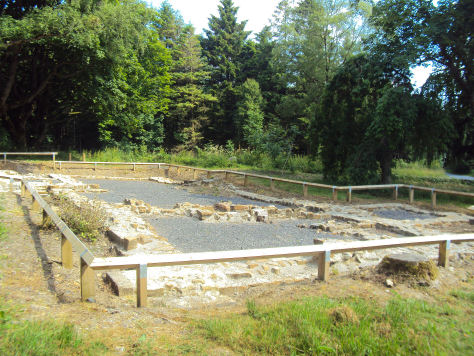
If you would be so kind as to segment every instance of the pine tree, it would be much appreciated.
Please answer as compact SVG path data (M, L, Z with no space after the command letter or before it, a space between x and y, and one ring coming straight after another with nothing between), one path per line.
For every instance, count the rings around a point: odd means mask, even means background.
M256 148L263 133L263 119L264 117L262 109L263 105L263 99L258 82L253 79L247 79L243 85L239 88L239 100L237 104L236 116L237 136L237 141L239 145L244 142L251 148Z
M194 148L202 143L203 139L203 128L208 125L208 117L211 104L217 100L214 96L203 91L203 86L204 82L210 75L205 66L201 57L201 49L198 38L194 33L194 29L190 26L187 26L173 52L174 64L172 70L172 76L174 83L172 87L173 91L169 114L169 123L168 127L173 126L172 131L173 145L177 144L186 149Z
M213 112L209 135L218 143L222 144L234 137L235 127L233 120L237 99L237 95L236 88L242 81L246 79L239 75L242 63L242 56L246 39L249 33L244 30L246 21L238 22L236 15L239 7L235 7L232 0L222 0L218 8L219 18L213 15L209 20L209 30L205 30L206 37L202 38L201 43L203 50L203 54L211 68L211 77L209 81L209 86L212 92L218 99L213 108Z

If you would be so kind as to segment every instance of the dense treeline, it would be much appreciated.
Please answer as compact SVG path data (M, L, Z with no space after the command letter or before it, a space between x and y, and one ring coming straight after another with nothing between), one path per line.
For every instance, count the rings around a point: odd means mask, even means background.
M220 0L218 15L209 17L208 28L199 36L166 1L158 10L135 0L43 0L23 1L0 1L0 144L3 149L37 150L47 148L65 150L99 149L107 147L154 150L193 150L208 144L261 151L275 158L297 153L320 156L325 176L335 182L365 183L389 180L394 159L445 159L446 163L462 168L472 159L474 150L473 27L474 2L467 0L438 0L435 6L431 0L381 0L376 2L351 0L284 0L280 2L270 25L257 34L251 34L237 18L238 9L231 0ZM424 86L416 90L411 83L411 67L429 64L434 70Z

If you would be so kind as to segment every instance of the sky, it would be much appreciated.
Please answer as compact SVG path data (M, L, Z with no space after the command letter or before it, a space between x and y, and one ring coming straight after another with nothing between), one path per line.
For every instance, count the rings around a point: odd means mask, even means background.
M251 31L255 34L261 31L264 26L268 24L280 0L233 0L235 6L239 7L237 15L239 21L247 20L246 30ZM218 14L218 5L221 0L168 0L171 6L181 14L185 23L190 23L195 27L197 35L202 33L204 28L207 28L209 16ZM415 87L419 87L424 84L432 69L429 67L418 67L413 69L413 74L412 83ZM155 8L159 8L164 0L145 0Z
M268 24L276 7L281 0L234 0L234 5L238 7L237 17L239 21L248 20L245 29L256 33L260 32L263 27ZM167 0L174 9L179 11L182 16L185 23L191 23L195 27L197 35L201 33L203 28L207 28L208 24L208 20L211 15L217 15L219 0ZM145 0L155 8L159 8L164 0Z

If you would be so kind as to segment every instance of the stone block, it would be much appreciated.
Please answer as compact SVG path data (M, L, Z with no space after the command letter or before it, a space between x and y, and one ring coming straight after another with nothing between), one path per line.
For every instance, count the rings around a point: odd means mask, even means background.
M230 203L220 202L222 203L217 203L214 205L214 209L221 212L230 212L231 210L231 205Z
M257 222L267 222L268 220L268 212L264 209L253 209L252 212L255 217Z
M271 205L267 207L266 208L266 209L268 213L268 214L273 215L278 213L278 208L272 205Z
M360 228L372 228L376 225L374 223L370 222L369 222L363 221L365 222L361 222L356 225Z
M308 213L304 211L298 211L297 214L297 218L302 219L306 219L308 217Z
M118 296L122 296L131 295L134 293L135 286L129 279L125 277L121 271L109 271L105 274L104 279L105 283L109 285L114 294Z
M230 207L231 211L247 211L249 210L249 206L247 205L231 205Z
M227 273L226 275L230 278L235 279L252 278L252 274L249 272L237 272L233 273Z
M204 220L210 217L214 214L214 212L213 210L201 209L197 209L196 212L197 216L199 220Z
M149 235L139 235L138 234L137 239L140 244L145 244L149 243L153 241L153 237Z
M311 229L317 229L321 230L326 231L326 225L325 225L321 223L313 223L315 224L310 224L309 227Z
M132 236L134 237L125 237L123 240L123 248L127 251L136 248L138 244L138 240L136 236Z

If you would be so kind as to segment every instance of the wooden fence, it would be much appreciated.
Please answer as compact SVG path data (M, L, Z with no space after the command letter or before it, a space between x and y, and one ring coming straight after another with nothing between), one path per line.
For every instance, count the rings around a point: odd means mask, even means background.
M0 155L3 155L4 159L3 162L6 163L7 157L8 155L12 156L13 155L32 156L52 156L53 164L54 167L55 158L58 153L59 152L0 152Z
M80 275L81 297L83 301L95 296L95 283L96 272L102 270L121 270L136 269L137 299L137 307L147 306L147 267L156 267L227 262L258 259L279 258L302 256L318 256L318 277L322 280L327 280L329 276L329 266L331 255L337 253L435 244L439 245L438 265L445 267L448 265L450 244L470 241L474 241L474 233L453 235L425 236L364 241L331 243L319 245L243 250L210 252L179 254L170 254L139 256L98 258L89 250L65 224L28 181L21 179L21 195L25 198L32 197L32 210L42 210L43 222L48 218L61 232L61 257L62 265L66 268L72 268L73 249L80 260Z
M32 210L42 211L43 217L43 224L50 222L54 224L60 231L62 235L61 242L61 261L64 268L73 268L73 249L79 257L80 261L80 275L81 297L83 301L89 298L88 290L94 290L95 286L89 283L94 283L94 272L90 266L94 259L94 256L84 243L73 233L65 223L53 210L27 180L21 180L21 195L25 198L32 197Z
M178 175L183 170L189 170L193 172L193 178L196 179L199 172L204 172L209 179L212 175L219 174L224 174L225 180L228 180L231 175L239 176L243 178L243 185L247 186L250 178L255 178L264 179L269 181L271 190L275 191L275 182L283 182L302 186L302 194L306 199L308 196L308 187L312 187L326 189L332 191L332 201L338 201L338 191L346 191L346 201L350 203L352 200L352 191L389 189L393 190L393 199L397 201L400 189L407 189L410 203L414 203L415 191L425 191L431 193L431 204L432 208L436 208L436 202L437 194L445 194L455 196L474 198L474 193L464 192L411 185L401 184L370 185L350 186L339 186L308 182L294 180L269 176L230 170L213 170L189 166L166 163L150 163L128 162L96 162L74 161L57 161L60 170L65 165L87 165L92 166L95 171L99 165L128 165L135 171L137 166L155 166L159 169L164 168L166 177L169 177L169 170L173 167Z

